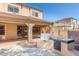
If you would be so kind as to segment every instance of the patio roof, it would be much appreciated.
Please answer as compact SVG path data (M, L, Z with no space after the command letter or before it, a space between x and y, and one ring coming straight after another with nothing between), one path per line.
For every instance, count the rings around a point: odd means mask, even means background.
M28 23L32 23L38 25L46 25L53 24L50 22L48 22L41 19L33 18L35 17L25 16L15 14L11 13L13 14L8 13L0 12L0 22L4 22L15 23L22 23L23 24Z

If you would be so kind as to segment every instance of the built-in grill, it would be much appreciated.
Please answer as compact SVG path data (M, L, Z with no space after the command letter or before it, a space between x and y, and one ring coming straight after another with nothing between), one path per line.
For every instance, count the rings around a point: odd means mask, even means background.
M57 40L54 40L54 49L55 49L59 51L61 51L61 41Z
M66 55L69 54L67 55L71 54L70 55L72 54L68 51L74 50L74 39L72 39L64 38L60 36L58 37L59 36L55 37L53 36L49 39L52 40L54 44L53 43L53 48L57 53L61 53L61 54Z
M53 37L52 35L51 40L55 41L54 42L54 49L60 51L61 51L61 41L62 37Z

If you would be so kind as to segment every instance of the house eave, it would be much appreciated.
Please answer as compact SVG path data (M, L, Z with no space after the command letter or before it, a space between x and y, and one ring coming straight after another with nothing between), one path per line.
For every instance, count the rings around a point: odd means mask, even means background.
M13 14L8 13L0 12L0 22L3 21L8 22L12 22L19 23L17 22L22 23L32 23L38 25L50 25L51 23L43 20L31 17L19 15Z

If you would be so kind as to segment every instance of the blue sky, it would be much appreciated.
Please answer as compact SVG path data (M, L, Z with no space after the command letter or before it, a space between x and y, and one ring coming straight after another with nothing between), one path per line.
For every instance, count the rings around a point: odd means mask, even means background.
M72 3L67 4L69 3L26 3L24 4L38 9L43 10L44 15L44 19L48 21L53 21L57 20L68 17L72 17L78 19L79 21L79 4L75 3L76 4Z

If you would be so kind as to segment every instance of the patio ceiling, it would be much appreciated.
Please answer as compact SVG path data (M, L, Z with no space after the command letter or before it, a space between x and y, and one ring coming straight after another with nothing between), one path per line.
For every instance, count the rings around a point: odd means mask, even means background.
M4 12L0 12L0 22L5 22L14 23L18 23L16 24L21 23L19 24L32 23L38 25L48 25L53 23L45 21L44 20L31 17L27 16L29 17L20 15L5 13Z

